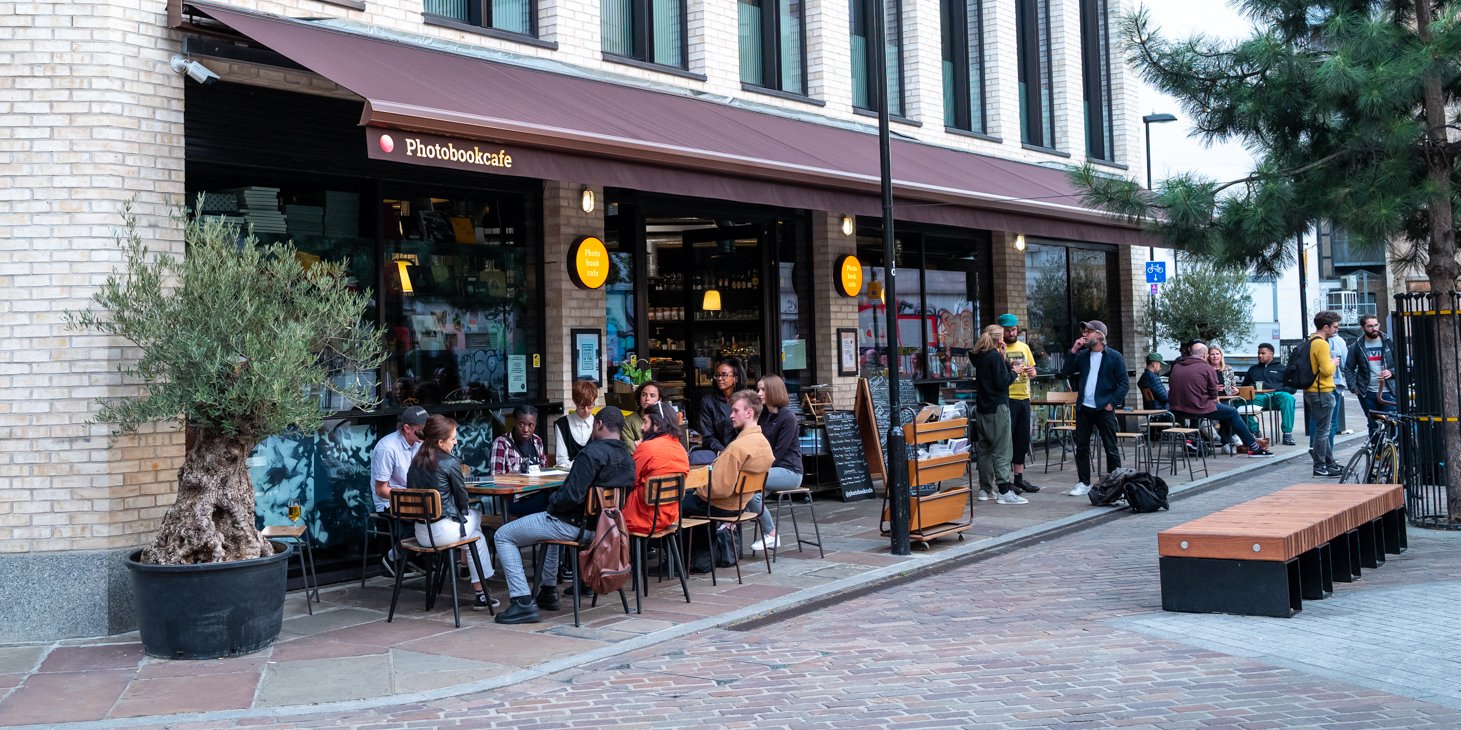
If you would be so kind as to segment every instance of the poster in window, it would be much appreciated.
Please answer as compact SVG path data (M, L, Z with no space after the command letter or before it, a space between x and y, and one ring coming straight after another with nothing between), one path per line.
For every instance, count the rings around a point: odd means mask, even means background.
M601 371L602 357L602 337L599 330L576 329L571 331L571 340L574 363L574 379L591 379L600 383L605 382Z
M508 361L507 378L509 395L525 394L527 390L527 368L526 355L508 355Z
M838 374L842 376L854 376L858 374L857 362L858 358L857 332L855 328L837 328Z

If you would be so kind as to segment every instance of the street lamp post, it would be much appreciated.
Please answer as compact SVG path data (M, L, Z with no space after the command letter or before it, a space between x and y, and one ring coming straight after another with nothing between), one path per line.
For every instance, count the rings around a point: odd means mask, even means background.
M1178 121L1174 115L1166 113L1155 113L1141 117L1144 125L1145 139L1146 187L1149 192L1153 186L1152 171L1152 162L1150 132L1151 125L1155 123L1165 123ZM1157 344L1153 312L1155 296L1154 292L1149 294L1149 305L1150 351L1154 353L1157 349ZM1149 247L1149 261L1155 261L1155 247Z

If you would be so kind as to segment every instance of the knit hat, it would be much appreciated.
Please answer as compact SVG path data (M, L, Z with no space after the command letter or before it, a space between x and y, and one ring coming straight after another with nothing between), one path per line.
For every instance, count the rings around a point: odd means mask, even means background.
M1006 327L1017 327L1019 324L1018 316L1008 313L999 316L996 321L999 326Z

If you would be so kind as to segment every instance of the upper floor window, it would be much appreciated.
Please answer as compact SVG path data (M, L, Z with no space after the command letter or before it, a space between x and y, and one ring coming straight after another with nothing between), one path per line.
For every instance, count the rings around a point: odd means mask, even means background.
M1111 57L1108 20L1109 0L1081 0L1082 63L1087 152L1088 156L1097 159L1114 161L1114 133L1111 85Z
M740 76L743 83L799 94L806 94L804 3L800 0L739 0Z
M1052 40L1049 0L1016 0L1017 61L1021 124L1021 141L1026 144L1053 149L1058 144L1055 135L1053 115Z
M425 14L498 30L532 36L537 36L535 0L424 0L424 10Z
M608 54L661 65L686 68L688 52L685 0L601 0L601 28L603 51Z
M885 30L884 57L888 86L889 114L900 116L904 114L902 72L901 0L850 0L852 76L852 98L854 107L877 111L877 80L873 57L878 18L877 12L882 12Z
M947 127L982 133L986 131L984 95L984 63L983 20L981 0L941 0L942 64L944 99L944 120Z

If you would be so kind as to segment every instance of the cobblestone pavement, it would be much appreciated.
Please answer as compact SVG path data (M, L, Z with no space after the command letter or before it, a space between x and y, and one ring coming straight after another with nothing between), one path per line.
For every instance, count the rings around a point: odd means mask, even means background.
M1455 559L1461 534L1411 531L1410 551L1319 602L1290 619L1161 613L1154 534L1157 530L1309 478L1302 459L1250 480L1178 501L1173 512L1130 517L753 628L707 631L579 668L489 692L366 711L176 725L196 729L285 723L294 727L602 727L606 726L770 728L1119 726L1168 728L1461 727L1461 704L1453 686L1461 671L1454 632L1461 566Z

